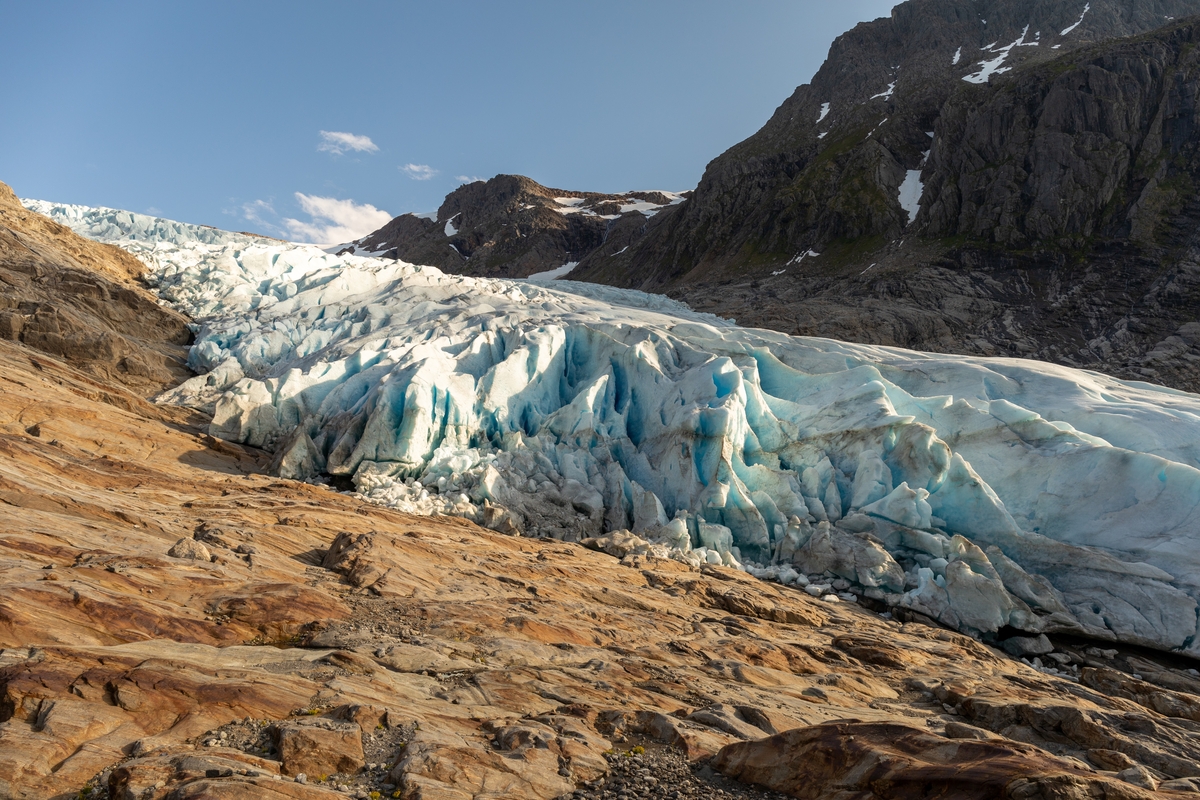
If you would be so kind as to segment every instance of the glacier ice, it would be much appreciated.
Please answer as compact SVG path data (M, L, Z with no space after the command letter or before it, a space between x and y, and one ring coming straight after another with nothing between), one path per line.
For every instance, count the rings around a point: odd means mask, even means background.
M928 354L745 329L660 296L560 280L549 284L466 278L407 263L325 253L315 248L146 217L128 212L25 201L84 235L119 245L145 260L161 298L199 321L190 363L198 374L162 398L212 412L212 434L272 450L281 476L311 480L343 475L367 499L417 513L457 514L499 530L574 541L626 529L651 552L696 564L725 564L824 595L834 577L851 583L855 594L920 613L969 633L1062 631L1200 654L1196 639L1200 573L1200 396L1038 362Z

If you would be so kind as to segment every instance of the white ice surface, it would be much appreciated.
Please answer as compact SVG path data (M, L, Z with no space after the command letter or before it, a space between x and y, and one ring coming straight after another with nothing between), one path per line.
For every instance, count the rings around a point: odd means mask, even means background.
M161 297L201 323L189 362L199 374L163 398L213 412L212 434L275 450L279 473L289 477L349 476L366 499L415 512L456 514L566 540L627 527L689 563L712 562L845 577L857 593L919 611L967 632L1061 630L1200 654L1195 642L1200 591L1200 396L1032 361L929 354L745 329L661 296L567 281L547 285L446 275L433 268L352 256L117 211L25 202L85 235L122 246L147 262Z
M923 194L924 186L920 179L921 170L908 170L905 179L899 187L899 202L901 206L908 214L908 220L910 224L916 219L920 209L920 201Z

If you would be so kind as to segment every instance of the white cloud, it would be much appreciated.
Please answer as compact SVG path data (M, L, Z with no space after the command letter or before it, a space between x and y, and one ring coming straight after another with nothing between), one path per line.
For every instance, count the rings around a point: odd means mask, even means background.
M343 132L323 131L319 132L322 140L316 149L338 155L351 150L358 152L378 152L379 149L368 136Z
M392 215L369 204L357 204L351 200L341 200L333 198L307 195L297 192L295 196L303 211L313 218L308 222L285 217L282 221L290 240L322 244L333 244L354 241L381 227L392 219Z
M422 181L429 180L439 174L437 170L428 165L415 164L409 163L398 168L412 179Z
M277 215L271 203L260 199L252 202L243 204L241 211L242 217L246 220L272 230L278 230L273 223L266 219L264 215L268 215L272 217Z
M483 182L487 179L475 176L470 176L460 175L455 177L455 180L463 184L467 184L477 182Z

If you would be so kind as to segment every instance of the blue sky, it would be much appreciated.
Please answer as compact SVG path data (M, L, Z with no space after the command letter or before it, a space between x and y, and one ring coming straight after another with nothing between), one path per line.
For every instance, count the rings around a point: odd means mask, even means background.
M344 241L399 213L434 210L459 182L505 172L527 175L547 185L574 190L691 189L709 160L758 129L797 85L809 81L837 34L890 11L893 0L822 0L539 2L103 2L34 3L0 0L0 177L22 196L127 209L226 228L254 230L304 240Z

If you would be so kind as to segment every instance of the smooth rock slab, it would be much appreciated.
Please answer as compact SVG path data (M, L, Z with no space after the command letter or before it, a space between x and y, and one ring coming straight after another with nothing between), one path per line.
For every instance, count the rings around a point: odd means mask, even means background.
M890 723L836 722L791 730L759 741L733 743L721 749L713 760L713 767L727 776L805 800L821 800L832 797L883 797L894 800L940 797L984 798L989 797L1092 797L1153 798L1129 784L1104 777L1032 746L1005 740L950 739L905 725Z

